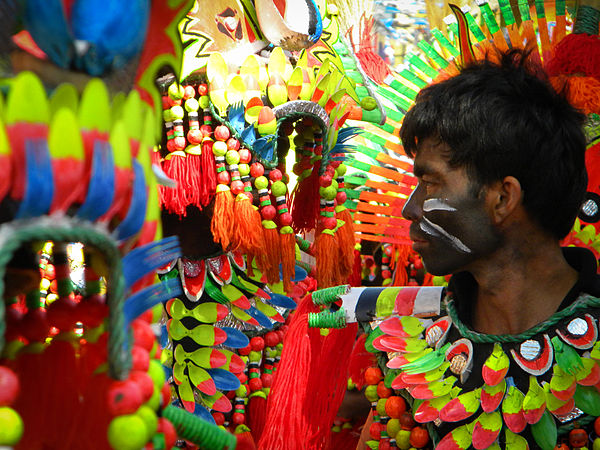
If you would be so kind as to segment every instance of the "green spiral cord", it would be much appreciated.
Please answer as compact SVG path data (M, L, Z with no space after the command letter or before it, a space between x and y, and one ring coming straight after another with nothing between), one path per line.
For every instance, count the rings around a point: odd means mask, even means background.
M594 36L598 34L598 27L600 20L600 10L588 5L579 5L577 12L576 19L573 28L573 34L588 34Z
M338 329L347 327L346 326L345 312L344 309L340 309L334 312L327 311L323 311L318 313L309 313L308 322L309 327L314 328L333 328Z
M221 450L232 450L236 448L237 441L234 435L222 429L215 425L205 421L194 415L180 408L171 405L163 410L162 415L173 424L177 432L178 436L197 445L202 449Z
M306 240L300 236L296 234L296 242L298 245L301 251L305 252L303 253L311 254L312 252L310 251L311 243L310 241Z
M125 348L126 339L124 319L122 312L125 290L125 282L122 272L122 266L121 255L116 241L105 231L95 228L92 224L81 221L65 219L65 225L56 225L56 221L52 221L47 216L35 221L28 220L8 222L0 226L0 299L4 291L4 279L7 266L15 253L23 243L35 241L49 241L78 242L95 247L103 254L107 261L107 265L110 269L109 278L110 282L107 287L107 300L109 308L109 317L108 328L109 332L108 351L109 375L115 379L126 379L131 363L131 354ZM5 319L4 321L5 307L4 301L0 301L0 352L4 345Z
M295 264L303 269L309 274L313 272L314 271L314 267L307 263L302 261L297 260L296 259Z
M350 290L350 285L341 285L315 291L312 295L313 304L318 305L327 305L337 301L340 296L347 294Z

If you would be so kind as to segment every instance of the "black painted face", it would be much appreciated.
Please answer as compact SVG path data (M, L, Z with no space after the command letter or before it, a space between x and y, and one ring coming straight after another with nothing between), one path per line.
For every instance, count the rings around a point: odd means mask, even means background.
M420 254L427 270L434 275L444 275L468 269L472 263L488 255L500 245L500 238L497 231L492 224L485 203L486 193L474 189L464 167L456 168L450 167L447 160L447 146L432 139L426 139L420 145L414 161L414 171L419 183L404 207L403 216L411 221L410 232L414 250Z

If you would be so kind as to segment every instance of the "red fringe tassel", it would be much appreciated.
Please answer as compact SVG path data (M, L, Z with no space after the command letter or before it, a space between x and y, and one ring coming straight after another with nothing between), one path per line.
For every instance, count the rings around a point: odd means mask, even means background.
M216 194L214 209L211 225L211 231L213 235L214 241L220 243L223 249L227 250L230 246L233 230L233 215L234 199L230 190L227 186L226 189L222 190Z

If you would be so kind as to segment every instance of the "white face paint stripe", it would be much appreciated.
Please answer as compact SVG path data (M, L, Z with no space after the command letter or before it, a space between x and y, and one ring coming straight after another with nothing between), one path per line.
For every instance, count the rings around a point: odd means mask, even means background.
M453 212L457 210L444 201L444 200L436 198L431 199L424 200L423 207L423 211L426 212L440 210Z
M466 253L471 253L470 249L456 237L450 234L440 226L428 220L427 218L423 217L419 225L421 230L427 234L438 237L442 237L446 239L459 251Z

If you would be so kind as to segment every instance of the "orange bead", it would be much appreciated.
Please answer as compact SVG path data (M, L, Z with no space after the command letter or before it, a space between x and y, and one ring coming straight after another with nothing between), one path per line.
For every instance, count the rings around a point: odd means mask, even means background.
M416 448L422 448L426 446L429 441L429 436L427 430L421 427L415 427L411 432L410 438L409 440L411 445Z
M369 367L365 372L365 380L366 384L369 384L374 385L378 383L382 380L383 376L381 370L377 367Z
M399 419L403 415L406 410L406 402L402 397L398 396L390 396L385 404L385 412L389 417Z
M380 381L377 386L377 393L380 398L386 398L390 397L393 393L393 391L389 388L385 386L383 381Z

